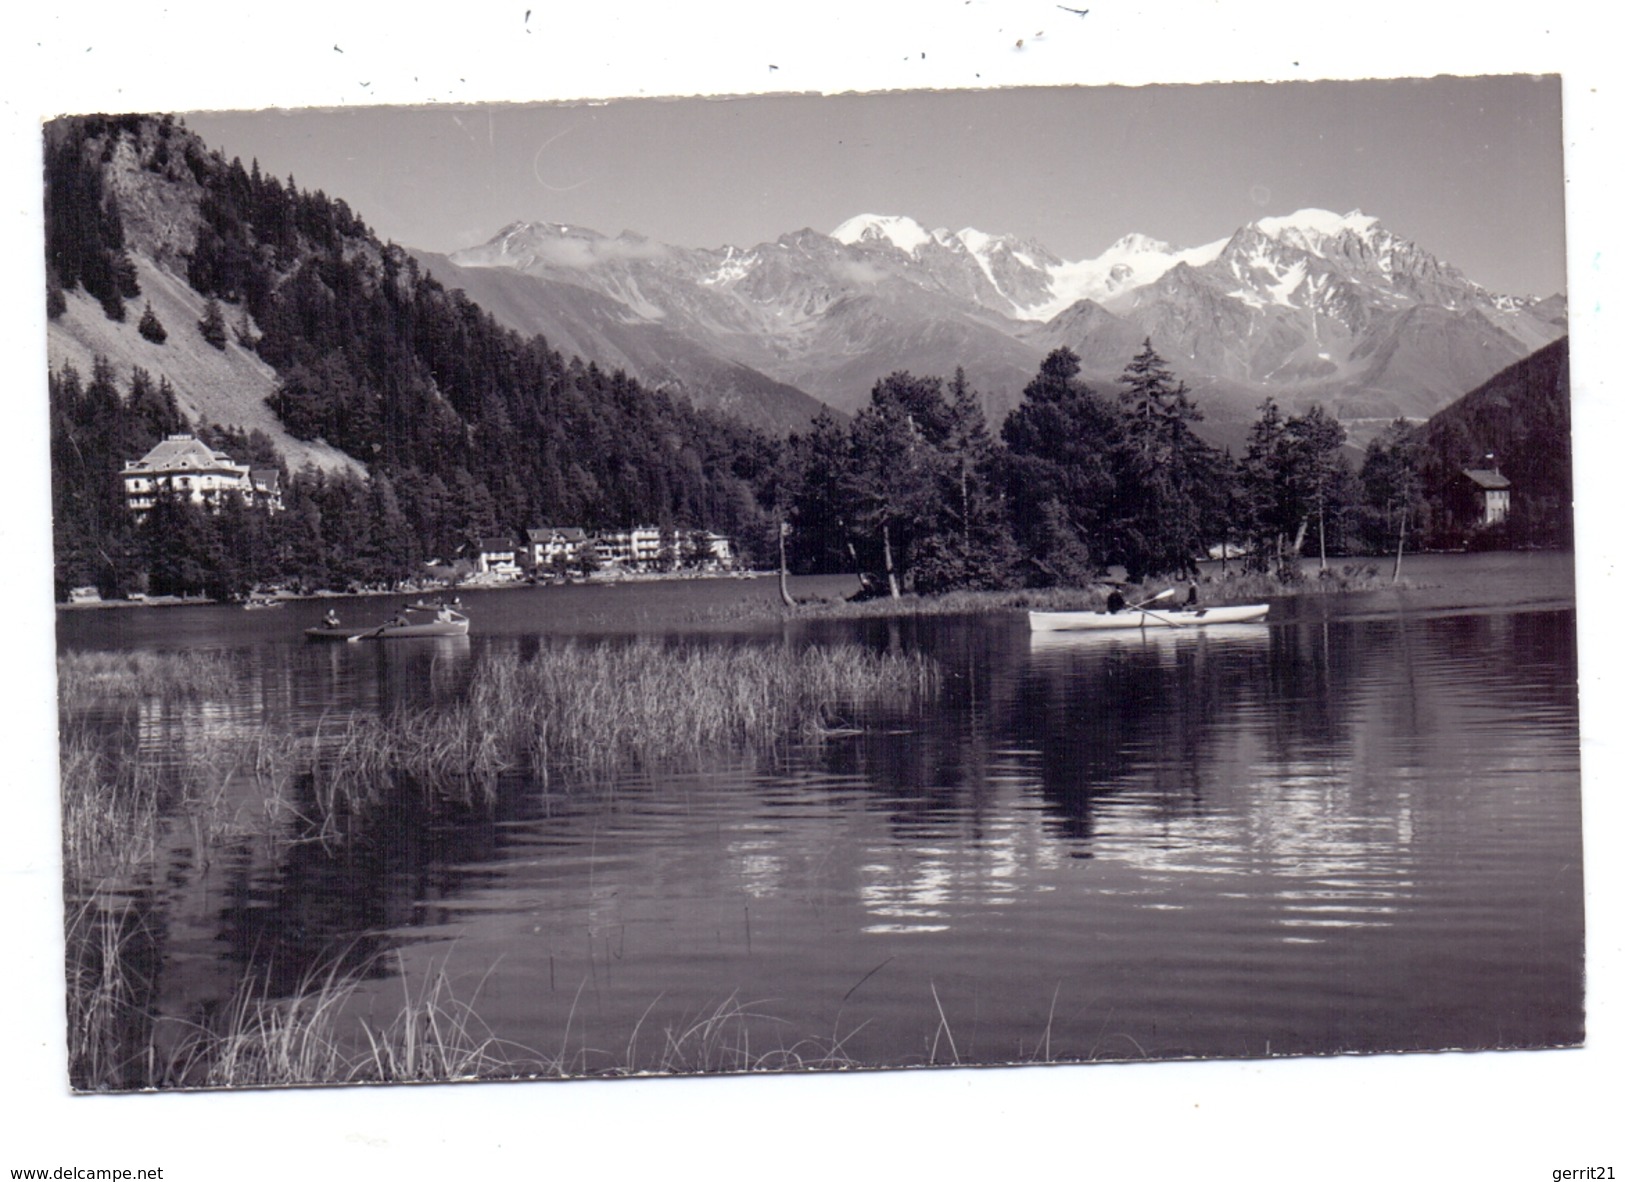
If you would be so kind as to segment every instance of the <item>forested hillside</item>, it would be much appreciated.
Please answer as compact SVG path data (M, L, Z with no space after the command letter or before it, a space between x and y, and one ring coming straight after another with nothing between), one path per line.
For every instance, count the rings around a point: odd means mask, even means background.
M370 533L398 537L404 548L385 563L347 570L348 581L398 578L428 557L451 556L465 540L558 521L593 528L642 523L728 532L749 548L765 525L751 486L756 467L773 454L772 443L729 418L699 411L500 327L460 292L446 290L399 247L379 242L345 203L225 159L169 118L128 116L63 119L47 128L46 209L49 311L61 315L65 293L79 287L100 302L109 318L136 320L140 293L132 251L182 275L210 303L198 326L156 326L165 349L224 348L229 335L274 367L280 382L269 404L295 438L325 440L365 464L370 481L306 471L287 474L288 515L316 534L274 549L259 576L328 583L336 572L297 563L292 553L339 554ZM162 437L153 416L137 413L130 374L118 399L62 397L54 407L53 454L80 460L56 469L59 586L95 582L116 591L136 559L133 526L85 511L86 491L116 484L118 467ZM57 373L53 391L106 387L115 377ZM317 512L312 500L334 483L358 485ZM181 429L227 428L233 424L190 423Z
M1573 489L1568 338L1564 337L1514 364L1433 416L1420 433L1423 487L1430 503L1438 510L1433 539L1439 544L1511 545L1572 545ZM1462 468L1497 467L1511 482L1511 512L1503 529L1475 536L1456 505L1452 490Z

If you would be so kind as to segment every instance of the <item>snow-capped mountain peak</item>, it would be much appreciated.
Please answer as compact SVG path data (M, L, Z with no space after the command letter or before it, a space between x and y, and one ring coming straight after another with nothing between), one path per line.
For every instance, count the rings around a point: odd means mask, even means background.
M1173 248L1167 243L1137 232L1132 232L1122 237L1104 252L1101 258L1150 253L1166 254L1173 253Z
M906 254L912 254L917 248L935 240L933 235L910 217L898 215L861 214L843 221L829 236L846 245L888 243Z
M1564 331L1562 301L1530 303L1488 293L1441 260L1362 213L1309 208L1244 224L1222 238L1185 248L1143 233L1126 233L1094 256L1068 261L1031 238L976 229L929 229L909 216L867 213L845 220L829 235L805 228L754 246L674 247L628 234L608 239L583 226L516 222L486 244L452 256L468 286L495 282L479 272L499 268L523 271L545 283L554 318L536 326L616 365L635 363L654 381L679 380L698 389L744 381L785 384L849 412L863 406L876 375L900 368L924 374L962 363L993 405L1008 409L1047 349L1066 345L1079 355L1092 375L1109 381L1148 337L1197 385L1223 383L1245 410L1263 393L1309 392L1372 424L1420 413ZM498 304L520 299L503 285Z
M1317 208L1305 208L1287 216L1262 218L1252 224L1265 237L1315 253L1320 244L1348 233L1368 238L1379 228L1378 219L1363 214L1358 208L1344 215Z

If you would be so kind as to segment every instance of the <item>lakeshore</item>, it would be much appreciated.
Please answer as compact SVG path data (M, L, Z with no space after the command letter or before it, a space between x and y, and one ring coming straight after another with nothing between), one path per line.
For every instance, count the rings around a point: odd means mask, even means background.
M1138 585L1105 576L1095 583L1079 587L965 590L923 595L908 592L895 599L882 594L856 599L861 583L857 574L818 577L850 580L854 589L835 598L819 597L786 608L792 614L851 604L857 614L877 614L1020 609L1030 607L1097 607L1113 587L1124 591L1127 597L1155 595L1155 588L1183 587L1181 580L1147 580ZM769 569L725 573L614 571L562 580L493 580L405 583L392 589L372 588L347 591L324 589L302 593L276 590L262 597L274 604L333 599L358 599L445 595L471 591L508 591L564 587L611 587L649 583L764 580L777 586L778 572ZM1272 575L1244 574L1234 558L1225 569L1216 561L1201 564L1200 586L1215 595L1265 597L1380 590L1392 586L1415 587L1414 581L1384 575L1381 569L1392 565L1391 556L1331 559L1324 574L1316 568L1316 559L1300 559L1301 577L1288 580ZM198 596L144 596L140 598L57 602L58 610L90 610L108 608L214 606L238 603ZM800 584L808 577L797 575L790 577Z
M468 637L363 647L298 644L299 626L325 599L273 612L63 613L58 617L73 1017L79 1087L178 1087L380 1079L514 1078L1324 1053L1452 1046L1566 1045L1581 1036L1572 570L1565 556L1502 554L1419 559L1416 588L1283 598L1258 629L1039 646L1013 606L868 617L750 615L778 594L773 581L708 580L468 593L480 629ZM1392 982L1421 971L1451 1005L1410 1004ZM1215 943L1250 948L1245 988L1207 952ZM1517 857L1460 858L1517 833ZM838 597L850 580L810 580L798 593ZM1328 1025L1327 991L1349 996Z

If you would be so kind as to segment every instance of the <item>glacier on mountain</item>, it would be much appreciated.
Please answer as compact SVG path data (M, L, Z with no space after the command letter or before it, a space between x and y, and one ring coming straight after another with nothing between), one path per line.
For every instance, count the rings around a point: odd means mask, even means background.
M1033 240L971 228L929 230L908 215L862 213L826 234L806 228L749 248L665 246L627 234L611 240L585 228L516 223L488 243L452 256L464 268L514 268L553 284L558 307L583 309L549 321L552 334L587 341L613 331L623 354L654 358L664 379L680 351L708 360L684 380L702 384L729 365L791 387L847 412L859 409L878 373L962 362L995 413L1011 406L1046 350L1065 345L1077 352L1091 376L1109 380L1148 336L1166 357L1182 359L1191 383L1230 401L1232 419L1251 411L1259 391L1320 397L1372 424L1420 413L1564 331L1562 299L1535 302L1495 295L1365 213L1305 209L1244 224L1226 237L1186 248L1138 232L1124 235L1092 259L1064 260ZM589 313L579 290L614 301Z
M911 254L919 247L935 239L917 222L907 216L862 214L846 220L831 233L830 237L849 246L865 243L887 242L906 254Z

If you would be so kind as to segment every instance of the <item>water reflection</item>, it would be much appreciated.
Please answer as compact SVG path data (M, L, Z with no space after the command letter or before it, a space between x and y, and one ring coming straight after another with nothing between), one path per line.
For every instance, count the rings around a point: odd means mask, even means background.
M707 633L707 643L790 645L841 642L933 655L945 676L928 709L882 705L851 717L852 728L800 746L721 755L700 767L646 768L603 785L505 779L491 808L458 806L403 780L336 842L314 839L312 783L296 778L274 795L239 763L226 777L240 835L207 843L177 827L167 835L162 866L138 889L150 1010L183 1017L205 1014L251 976L284 991L334 960L374 974L412 973L451 951L483 985L481 1015L502 1036L549 1046L590 1018L593 1045L623 1045L638 1023L691 1012L730 994L771 999L789 1037L855 1030L847 1049L869 1064L926 1062L940 1004L953 1013L965 1056L1003 1062L1043 1036L1057 1058L1573 1043L1583 1030L1576 666L1572 611L1473 610L1416 616L1284 612L1280 623L1177 632L1031 637L1019 617L891 619ZM225 700L130 704L98 714L95 724L145 752L237 750L264 731L310 735L339 718L455 702L486 655L534 657L558 637L519 630L446 643L234 647L241 683Z

